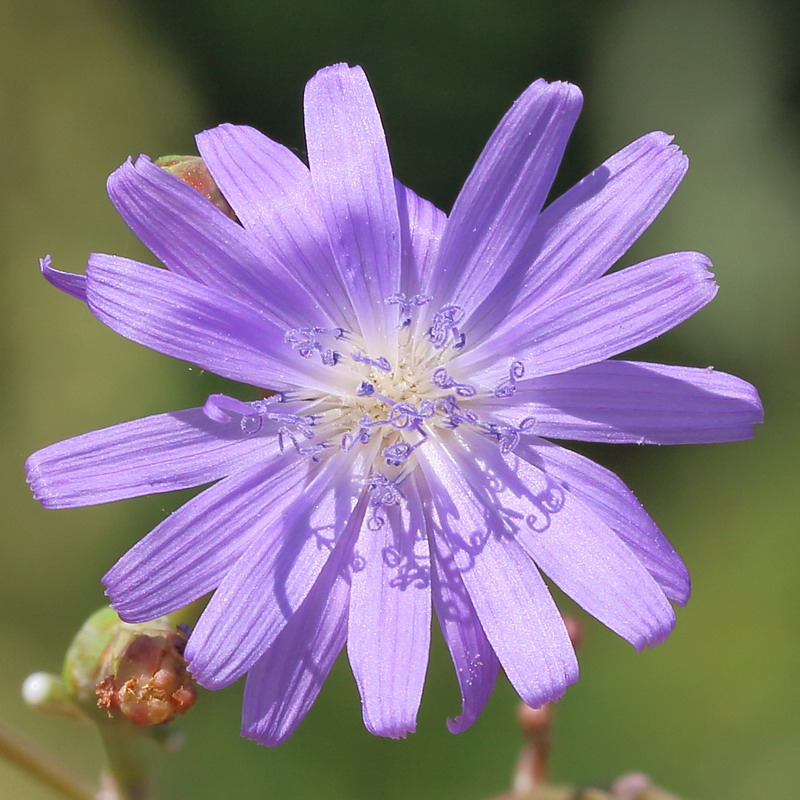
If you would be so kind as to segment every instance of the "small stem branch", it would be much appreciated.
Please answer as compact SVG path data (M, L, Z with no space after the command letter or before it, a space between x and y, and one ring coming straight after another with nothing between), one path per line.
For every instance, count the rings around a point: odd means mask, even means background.
M512 798L526 798L547 789L550 780L549 766L552 743L553 711L552 703L536 708L531 708L522 701L518 708L518 720L524 743L518 761L513 781ZM572 618L564 616L564 622L572 645L576 650L581 642L581 628L579 623Z
M24 737L4 722L0 721L0 754L29 775L57 792L60 796L69 800L93 800L95 795L92 789L80 778L56 761L52 755L45 751L38 745Z
M521 751L514 780L513 791L520 796L525 796L547 784L549 780L549 761L551 742L553 714L549 704L537 709L532 708L521 702L518 713L521 728L526 741Z

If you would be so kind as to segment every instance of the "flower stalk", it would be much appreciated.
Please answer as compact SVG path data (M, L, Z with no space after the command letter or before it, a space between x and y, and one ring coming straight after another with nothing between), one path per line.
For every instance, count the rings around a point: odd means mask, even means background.
M102 789L98 800L146 800L151 794L143 738L128 725L118 724L98 725L108 764L108 768L101 778Z
M535 709L522 702L518 707L517 718L524 743L518 759L511 792L493 800L681 800L675 796L653 785L649 777L641 773L627 773L617 778L608 790L596 788L581 788L553 785L550 781L549 762L552 745L552 728L554 720L553 704L547 704ZM564 621L573 647L577 650L581 644L582 632L580 623L573 618L565 616Z

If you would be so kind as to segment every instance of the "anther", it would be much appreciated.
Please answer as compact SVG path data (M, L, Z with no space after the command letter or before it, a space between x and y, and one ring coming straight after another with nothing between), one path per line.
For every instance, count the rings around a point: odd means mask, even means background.
M460 306L452 304L441 307L434 315L428 334L435 349L443 349L452 333L455 349L461 349L465 345L466 339L465 335L458 330L458 326L464 317L464 309Z
M330 329L318 327L292 329L286 332L283 339L288 343L304 358L310 358L315 352L319 352L323 365L328 366L333 366L337 364L340 357L339 353L317 341L319 336L327 336L337 339L343 338L346 332L344 328L334 328Z
M516 383L524 376L525 370L524 363L516 359L510 366L507 378L502 381L494 388L493 393L495 397L502 398L512 397L517 391Z
M386 520L381 508L399 504L406 497L396 482L391 480L381 473L372 473L365 481L371 494L369 504L372 511L367 521L367 527L371 530L378 530L385 524Z
M354 361L366 364L386 372L392 372L392 366L388 359L382 356L376 359L368 356L364 354L354 351L349 355Z
M398 466L407 460L416 448L407 442L399 442L384 448L382 455L390 466Z
M444 389L454 388L457 395L465 398L474 396L477 392L476 388L469 384L458 383L450 376L445 368L439 367L434 372L432 378L433 383L438 387Z
M432 300L431 295L418 294L409 298L403 293L396 293L384 299L385 304L396 304L400 306L400 313L401 319L399 327L404 328L409 326L411 322L413 313L413 308L424 305Z
M507 454L513 450L519 444L522 434L528 431L535 423L535 418L531 417L527 417L520 422L518 426L508 425L498 425L491 423L487 424L484 428L485 432L497 440L499 444L501 453Z

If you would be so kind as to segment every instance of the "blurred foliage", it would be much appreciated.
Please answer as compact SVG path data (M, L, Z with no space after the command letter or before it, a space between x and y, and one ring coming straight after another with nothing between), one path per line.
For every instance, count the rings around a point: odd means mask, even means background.
M581 680L559 705L554 755L556 780L600 786L627 769L642 769L683 797L738 800L794 798L798 744L797 635L798 494L796 490L797 398L800 177L798 57L791 38L800 17L797 3L744 0L612 0L514 0L493 4L476 0L297 2L182 0L6 0L0 7L0 255L0 333L4 370L0 399L3 451L0 489L7 520L3 546L0 693L4 715L90 777L102 758L93 736L67 720L39 718L23 707L17 689L27 672L57 668L75 625L103 600L99 578L121 553L188 495L180 493L79 510L47 512L35 506L23 483L22 463L29 452L52 441L125 419L200 403L216 384L209 376L124 341L94 321L80 304L55 292L37 276L37 258L51 251L56 268L80 269L91 249L149 258L114 213L103 192L105 176L130 154L191 153L193 132L225 120L252 124L299 151L303 149L301 106L303 82L319 67L340 60L363 64L377 93L398 177L447 209L489 133L516 95L537 76L571 79L583 87L587 102L557 187L563 188L639 134L659 128L674 132L693 162L683 188L624 263L671 250L698 248L713 258L722 291L708 310L639 354L646 359L715 366L753 380L762 390L769 422L751 443L679 448L582 447L627 480L685 557L694 575L695 594L667 645L639 655L599 625L587 621ZM185 724L190 743L180 754L155 758L164 797L477 798L504 791L517 751L513 693L503 681L475 729L454 738L445 731L444 717L458 712L457 692L446 652L436 641L417 734L400 743L372 738L361 727L357 694L345 661L339 663L306 722L285 746L270 752L237 737L240 688L207 694ZM0 763L0 796L40 800L49 797Z

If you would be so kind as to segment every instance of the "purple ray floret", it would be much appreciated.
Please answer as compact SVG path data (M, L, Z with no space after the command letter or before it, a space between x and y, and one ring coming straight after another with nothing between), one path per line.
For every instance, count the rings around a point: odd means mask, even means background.
M73 507L214 483L172 514L122 557L104 578L108 596L125 621L144 622L214 592L185 649L192 673L203 687L223 688L246 674L242 734L271 746L290 736L312 705L334 661L345 645L362 700L365 726L374 734L399 738L414 730L427 666L432 616L436 617L451 653L462 695L462 713L448 724L454 733L468 728L481 713L501 668L529 706L555 701L578 676L576 657L544 576L637 649L667 638L691 588L685 565L629 489L608 470L544 438L667 445L748 439L763 413L753 386L721 371L611 359L670 330L706 305L717 292L706 256L679 251L606 274L667 203L687 169L687 159L664 132L647 134L608 159L581 182L545 207L558 165L581 107L581 93L572 84L535 81L504 116L460 191L449 217L394 180L381 121L364 72L341 64L319 71L305 88L308 163L251 128L223 124L196 137L201 157L235 213L234 221L196 191L143 157L124 163L108 180L110 198L124 219L165 268L150 266L117 256L92 253L85 277L57 271L43 258L42 273L57 288L84 301L104 324L133 341L261 390L262 401L213 395L198 407L144 418L55 443L29 457L28 474L34 495L47 508Z

